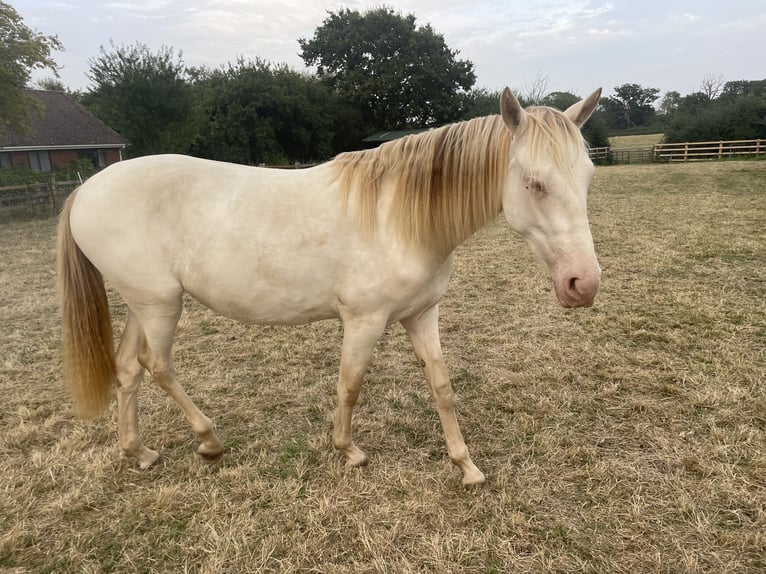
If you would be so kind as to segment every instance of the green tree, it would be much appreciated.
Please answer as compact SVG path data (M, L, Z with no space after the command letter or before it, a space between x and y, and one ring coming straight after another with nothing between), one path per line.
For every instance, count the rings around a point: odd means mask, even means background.
M738 81L726 83L718 97L712 100L702 91L683 97L665 135L665 141L670 142L698 141L739 140L766 138L766 80L758 81Z
M664 116L671 117L679 108L681 101L681 94L677 91L667 91L663 97L659 106L659 113Z
M39 80L35 82L34 86L38 89L48 91L68 92L69 91L66 86L61 80L60 78L52 77L47 77Z
M30 98L26 97L22 90L29 80L32 70L50 68L56 75L58 68L51 56L51 52L64 49L56 36L45 36L27 27L16 10L7 3L0 1L0 132L8 128L18 132L28 131L32 106Z
M99 57L89 60L90 68L87 76L92 84L88 92L83 97L83 103L101 119L122 135L130 142L129 155L136 156L160 153L186 152L196 136L196 126L193 121L193 95L181 54L176 55L172 48L163 47L155 54L145 44L138 43L131 46L112 47L113 52L107 52L102 46Z
M308 66L316 66L318 76L352 107L359 110L364 130L390 129L435 126L459 119L463 116L467 92L475 81L472 62L457 59L458 52L449 49L441 35L436 33L430 25L417 27L415 15L404 16L384 7L362 13L347 9L331 12L310 39L300 38L301 56Z
M565 110L572 105L578 102L581 98L578 96L569 92L551 92L542 99L541 104L550 107L561 110Z
M338 112L333 104L331 92L314 77L292 71L285 65L274 66L262 60L248 61L240 60L235 64L221 69L196 71L195 89L200 128L199 136L192 150L193 154L203 157L246 164L278 164L290 161L326 160L332 154L333 122Z
M470 119L472 118L498 114L500 110L501 91L497 90L489 90L485 88L478 88L472 90L466 95L462 119Z
M624 84L614 88L614 95L606 98L602 98L601 104L605 111L612 127L620 129L627 129L635 127L649 125L654 118L655 113L652 103L658 98L659 90L654 88L644 88L637 84Z
M593 114L582 128L583 137L588 142L589 146L595 148L610 146L606 126L603 120L601 112L597 111L597 113ZM563 111L582 99L580 97L570 92L556 92L551 92L542 99L542 105L548 106Z

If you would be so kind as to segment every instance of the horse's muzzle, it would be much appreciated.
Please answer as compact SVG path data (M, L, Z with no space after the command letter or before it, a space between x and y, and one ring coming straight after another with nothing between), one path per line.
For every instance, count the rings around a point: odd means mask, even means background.
M592 271L578 274L565 274L558 278L554 278L554 286L557 297L561 305L565 308L592 307L600 285L601 270L597 268Z

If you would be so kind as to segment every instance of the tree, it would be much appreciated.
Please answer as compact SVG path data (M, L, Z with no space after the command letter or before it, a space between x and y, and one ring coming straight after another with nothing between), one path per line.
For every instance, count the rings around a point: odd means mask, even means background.
M532 106L547 105L544 101L549 92L550 82L548 77L543 75L538 72L537 76L531 82L527 82L518 97L520 102L526 106Z
M470 91L466 96L462 119L470 119L472 118L498 114L500 110L501 91L497 90L489 90L485 88L478 88Z
M34 83L35 87L41 90L49 91L68 92L66 85L62 82L60 78L52 77L47 77L39 80Z
M539 104L564 111L572 105L578 102L581 98L578 96L569 92L551 92L543 97Z
M198 139L192 149L193 154L203 157L246 164L278 164L293 161L325 160L332 154L333 122L337 114L330 90L313 77L295 72L284 65L273 66L263 60L247 61L241 59L235 64L222 69L196 71L195 89L200 128Z
M659 113L664 116L669 117L673 115L679 108L681 101L681 94L677 91L667 91L663 97L659 106Z
M717 98L725 85L725 81L723 76L710 74L702 80L700 92L706 95L709 101Z
M766 138L766 80L759 81L745 81L727 82L716 99L710 100L707 93L699 92L683 97L665 134L665 142L735 140Z
M588 143L590 147L596 148L609 146L609 141L606 126L601 116L602 114L598 112L592 115L582 128L583 137ZM569 92L551 92L541 99L543 105L564 111L582 99L578 96Z
M721 99L729 100L746 95L754 95L760 97L766 96L766 79L762 80L752 81L743 80L726 82L720 95Z
M380 8L362 13L346 9L330 13L311 39L300 38L301 57L308 66L316 66L318 76L344 100L360 111L363 127L368 132L376 130L435 126L459 119L463 114L467 92L475 81L472 62L457 59L458 52L449 49L442 36L436 33L430 25L417 27L415 15L402 16L389 8Z
M659 90L654 88L644 88L637 84L624 84L614 88L615 94L607 98L603 98L601 103L607 114L613 127L620 129L627 129L639 126L648 125L654 117L655 113L652 104L658 97Z
M146 45L138 43L132 46L112 46L113 52L108 52L101 46L99 57L89 60L90 68L87 77L92 83L90 91L83 96L83 103L101 119L117 131L130 142L129 154L133 156L173 152L186 152L196 135L196 127L193 121L193 108L192 89L188 80L181 54L176 55L172 48L163 47L155 54Z
M27 27L16 10L7 3L0 1L0 131L9 128L21 133L28 130L32 105L32 100L24 95L22 90L29 80L32 70L50 68L56 75L58 68L50 52L64 49L56 36L45 36Z

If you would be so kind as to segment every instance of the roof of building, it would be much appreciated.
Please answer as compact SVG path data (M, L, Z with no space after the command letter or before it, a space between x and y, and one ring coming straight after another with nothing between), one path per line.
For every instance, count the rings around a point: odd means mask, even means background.
M381 131L377 132L363 139L362 141L368 143L382 143L399 139L406 136L429 131L430 128L423 128L419 129L397 130Z
M124 147L127 143L123 137L74 100L62 92L38 90L24 90L25 94L37 100L41 104L39 113L34 105L30 113L30 130L24 134L18 133L9 128L0 132L0 149L17 148L62 148L85 147Z

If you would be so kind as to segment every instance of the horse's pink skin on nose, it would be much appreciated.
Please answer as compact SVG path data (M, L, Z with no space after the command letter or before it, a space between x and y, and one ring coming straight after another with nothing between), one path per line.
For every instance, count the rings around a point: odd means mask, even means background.
M600 270L596 270L590 271L576 275L569 273L563 274L559 277L554 279L554 285L557 296L561 305L566 308L591 307L593 304L600 285Z

